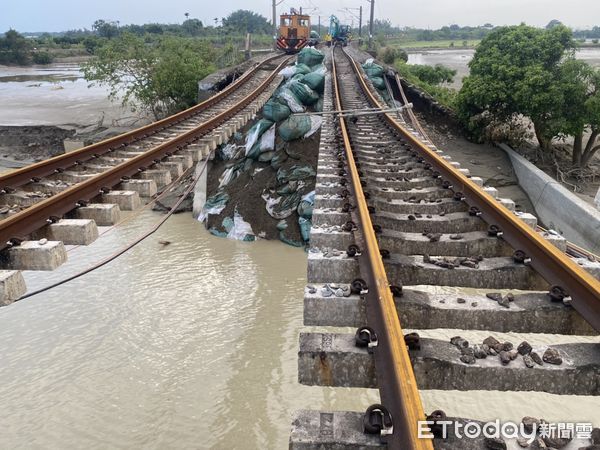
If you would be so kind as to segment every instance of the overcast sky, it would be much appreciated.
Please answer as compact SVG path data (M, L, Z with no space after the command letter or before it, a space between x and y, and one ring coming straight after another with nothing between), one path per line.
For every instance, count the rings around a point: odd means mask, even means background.
M121 24L154 22L167 23L182 22L185 12L210 24L215 17L223 17L237 9L249 9L271 18L271 0L110 0L91 1L71 0L0 0L0 32L12 27L20 31L59 31L85 27L90 28L95 19L120 21ZM437 28L455 23L462 25L480 25L487 22L497 25L525 23L541 26L556 18L568 25L577 28L585 28L600 24L600 0L411 0L375 0L375 18L388 18L393 24L426 28ZM366 18L370 5L367 0L285 0L278 8L278 13L291 7L319 8L310 14L325 16L336 14L349 24L352 16L339 10L346 8L357 8L362 5Z

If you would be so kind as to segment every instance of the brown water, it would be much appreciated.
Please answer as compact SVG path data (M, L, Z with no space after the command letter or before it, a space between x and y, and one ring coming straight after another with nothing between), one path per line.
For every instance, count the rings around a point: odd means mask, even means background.
M379 397L373 390L323 388L300 386L297 382L298 334L302 328L302 295L305 284L306 256L302 251L274 242L245 243L212 237L187 214L172 217L159 232L111 264L66 285L0 309L0 397L3 415L0 448L155 448L286 449L292 413L300 408L363 409ZM518 420L523 414L544 415L548 420L573 419L600 422L600 407L596 397L560 397L540 393L448 392L430 391L422 394L427 412L440 407L450 414L489 419ZM153 223L160 216L148 211L139 218L107 234L93 246L70 249L71 262L52 274L26 273L27 282L32 290L69 275L109 254ZM449 337L457 330L423 332L426 336ZM551 337L526 336L534 343L542 343ZM158 240L170 240L172 244L163 247ZM506 335L513 342L522 336Z
M0 401L3 419L0 448L286 448L293 410L314 407L361 408L377 398L373 392L311 388L297 384L297 339L302 322L302 301L306 269L306 253L276 242L245 243L212 237L188 214L172 217L159 232L114 262L86 276L61 287L0 310ZM50 274L26 273L28 285L33 289L59 279L111 253L156 220L157 215L148 211L143 217L102 237L94 246L73 249L69 255L73 262ZM166 247L158 244L159 239L173 242Z

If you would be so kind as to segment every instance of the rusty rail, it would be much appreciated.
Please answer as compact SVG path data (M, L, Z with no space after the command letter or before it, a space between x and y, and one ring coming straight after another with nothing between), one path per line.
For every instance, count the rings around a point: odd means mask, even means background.
M499 236L507 242L515 249L524 252L526 259L530 260L529 264L552 286L560 287L567 296L571 297L571 304L596 330L600 330L600 282L566 255L533 230L466 176L415 137L389 114L383 114L384 119L409 142L415 150L414 156L422 158L430 164L436 175L450 182L453 192L461 194L465 202L478 210L481 218L491 226L496 226L500 232ZM365 83L358 65L350 56L346 54L360 78L366 94L374 106L382 106L372 94Z
M35 177L45 177L54 173L58 170L62 170L118 148L123 148L133 143L148 137L186 120L218 103L233 93L249 80L257 72L273 61L282 57L282 55L276 55L266 59L250 70L245 73L237 80L222 91L203 102L181 112L145 126L100 142L82 148L11 172L0 177L0 190L6 191L28 183Z
M367 279L368 291L366 295L367 321L377 334L378 344L374 353L380 394L383 406L389 409L393 422L393 432L385 438L389 449L433 449L432 440L418 438L418 421L426 420L416 381L405 342L403 333L373 227L355 161L344 117L339 116L339 122L344 144L346 159L352 182L351 186L356 202L360 226L359 230L363 242L357 242L363 250L362 255L358 258L361 272ZM338 81L335 59L332 57L333 79L336 105L339 110L343 109ZM357 71L358 78L366 89L363 79Z
M104 172L37 203L26 209L0 222L0 250L10 246L10 241L15 238L21 239L47 224L58 219L63 215L88 201L133 175L139 172L141 168L149 167L174 152L197 141L204 135L232 117L251 102L266 89L280 71L289 61L289 56L249 95L238 102L231 108L203 123L194 129L182 134L163 144L157 146Z

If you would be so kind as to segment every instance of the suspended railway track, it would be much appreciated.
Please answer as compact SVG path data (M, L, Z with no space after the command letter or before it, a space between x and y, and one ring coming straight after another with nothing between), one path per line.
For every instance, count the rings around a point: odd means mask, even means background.
M121 210L134 210L149 201L172 182L193 169L195 162L208 158L216 147L230 138L232 134L246 124L263 105L280 82L279 72L290 60L289 56L277 55L263 60L222 91L205 101L182 112L119 136L14 171L0 177L0 268L3 290L0 294L0 305L10 303L24 294L25 286L19 270L52 270L66 260L65 244L89 244L98 236L97 226L110 226L118 222Z

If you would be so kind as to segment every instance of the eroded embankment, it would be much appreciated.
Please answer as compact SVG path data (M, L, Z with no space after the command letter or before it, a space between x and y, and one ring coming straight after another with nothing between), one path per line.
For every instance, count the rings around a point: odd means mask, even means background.
M321 117L312 113L321 111L326 70L322 53L314 49L305 49L300 53L296 64L285 69L282 74L285 79L266 105L248 125L229 142L216 151L215 158L209 173L207 185L208 199L199 217L213 235L251 241L257 238L278 239L293 246L304 247L309 241L320 133Z

